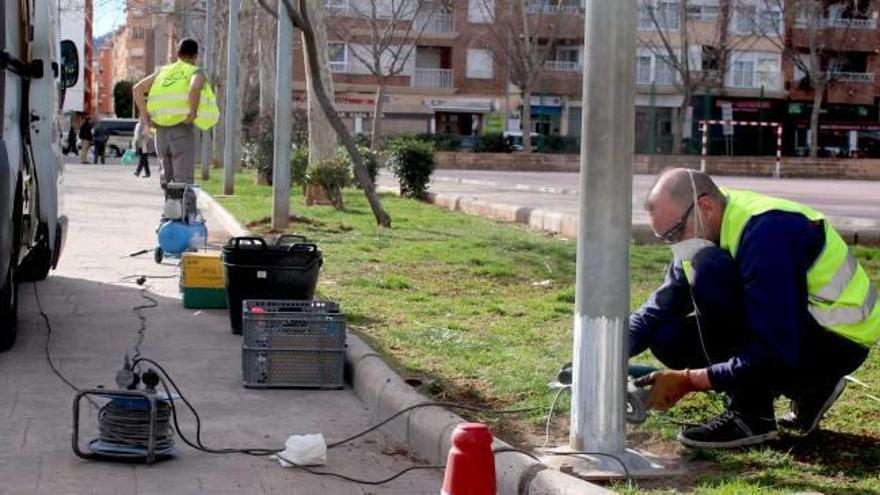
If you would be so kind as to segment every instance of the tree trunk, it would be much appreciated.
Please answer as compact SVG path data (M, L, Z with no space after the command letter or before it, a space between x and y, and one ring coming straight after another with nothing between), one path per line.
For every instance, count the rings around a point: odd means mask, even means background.
M216 101L221 103L225 101L226 46L227 40L228 18L228 2L222 2L217 10L214 22L215 32L215 40L212 82L214 86ZM217 167L222 167L223 159L225 119L221 117L213 130L212 156L211 161ZM221 112L226 110L221 107Z
M302 12L304 23L293 22L295 26L302 30L302 35L308 63L307 69L308 73L314 81L313 94L330 123L352 159L355 178L364 191L378 225L384 227L391 227L391 217L382 207L374 186L364 165L363 158L359 152L353 138L336 112L320 78L321 69L319 65L318 46L326 51L326 43L318 45L309 12ZM306 0L300 0L299 5L303 5Z
M814 91L813 104L810 121L810 138L809 157L813 158L817 157L819 134L819 119L825 90L827 83L823 78L822 82L814 83Z
M333 90L332 79L326 47L327 43L326 26L323 19L323 5L322 0L304 0L308 10L307 14L312 28L313 40L320 49L315 51L317 59L315 72L307 71L308 111L309 137L309 163L313 164L322 159L331 159L335 157L337 145L336 133L322 109L321 103L313 96L316 92L316 83L315 78L320 78L320 83L332 107ZM311 51L304 49L304 57L306 66L312 66L312 62L309 58ZM303 40L305 43L305 31L303 31Z
M260 34L258 42L259 94L259 113L261 122L270 122L274 121L276 67L272 62L276 60L277 20L262 9L259 9Z
M523 152L529 155L532 151L531 140L531 90L528 88L522 88L522 99L521 122L522 132Z
M378 152L381 148L382 143L381 134L382 110L385 91L385 78L378 78L377 84L378 84L376 96L372 126L372 130L371 149Z

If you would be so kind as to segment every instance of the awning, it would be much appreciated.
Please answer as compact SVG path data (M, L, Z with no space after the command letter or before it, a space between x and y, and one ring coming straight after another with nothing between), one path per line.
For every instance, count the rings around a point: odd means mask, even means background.
M493 111L492 101L488 99L478 100L450 99L434 99L430 100L425 100L425 105L435 112L449 112L472 113L484 113Z
M658 94L655 95L653 104L657 107L680 108L684 98L683 95L674 95ZM639 93L635 95L635 106L651 107L652 103L650 94L643 94Z
M559 106L551 106L543 105L545 106L536 105L532 105L530 108L532 115L545 115L554 116L561 115L563 109Z

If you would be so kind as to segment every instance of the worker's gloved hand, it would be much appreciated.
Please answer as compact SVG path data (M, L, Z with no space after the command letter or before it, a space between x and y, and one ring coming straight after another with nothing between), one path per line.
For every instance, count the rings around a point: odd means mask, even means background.
M689 393L696 391L709 389L710 385L705 370L698 370L693 372L689 370L659 370L635 380L634 385L641 387L651 385L647 406L652 409L666 410L673 406L682 398Z

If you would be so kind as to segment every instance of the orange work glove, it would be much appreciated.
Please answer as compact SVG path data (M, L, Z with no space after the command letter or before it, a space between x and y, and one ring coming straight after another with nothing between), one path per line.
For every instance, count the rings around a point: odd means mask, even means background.
M674 405L687 394L692 392L711 388L706 369L694 371L687 370L660 370L638 379L633 383L637 386L642 387L651 385L647 406L652 409L666 410Z

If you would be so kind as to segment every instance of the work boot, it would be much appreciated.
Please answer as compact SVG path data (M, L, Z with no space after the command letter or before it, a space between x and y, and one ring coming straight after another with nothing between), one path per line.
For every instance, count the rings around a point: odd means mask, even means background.
M685 428L678 436L678 440L685 446L696 448L731 448L759 444L777 438L775 419L767 419L754 416L746 416L732 409L728 409L720 415L699 426Z
M791 399L790 410L779 421L779 425L784 428L797 430L804 434L812 432L818 425L824 415L840 396L846 385L846 380L842 378L830 387L819 387L805 393L796 399Z

